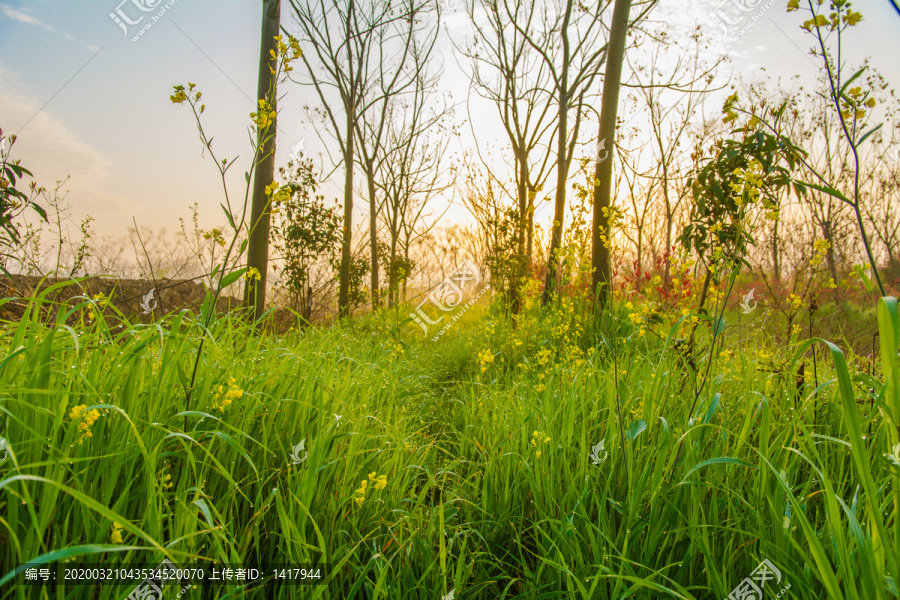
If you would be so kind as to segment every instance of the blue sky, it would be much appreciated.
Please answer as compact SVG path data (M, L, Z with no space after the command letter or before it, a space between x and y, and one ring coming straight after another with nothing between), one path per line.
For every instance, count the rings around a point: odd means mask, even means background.
M98 235L122 235L134 220L147 227L177 229L179 217L189 218L189 205L199 201L202 226L222 225L219 208L221 189L214 166L203 156L189 109L169 102L172 85L191 81L203 91L207 107L204 123L222 157L240 156L230 182L232 195L242 193L243 173L249 161L248 121L254 106L259 40L260 2L256 0L166 0L175 4L135 43L109 16L119 7L133 18L142 13L120 0L0 0L0 128L20 135L14 153L44 186L71 174L67 187L75 218L92 214ZM817 68L804 53L811 41L799 28L800 16L785 13L786 0L774 0L770 10L763 10L770 0L662 0L653 17L687 33L697 22L707 31L714 51L731 55L733 72L751 79L765 73L774 77L801 74L812 82ZM849 61L854 64L868 55L889 81L900 85L900 18L888 0L856 0L853 5L865 15L865 21L848 36ZM300 106L311 96L294 86L280 107L278 164L286 164L291 146L303 138L306 153L316 156L327 147L305 121ZM455 147L457 153L472 145L471 130L478 130L480 143L503 139L492 107L475 104L471 112L476 120ZM747 15L762 14L755 24L746 16L738 27L750 26L739 40L730 39L709 17L716 7L735 13L731 2L758 8ZM455 61L446 30L438 47L446 71L441 86L458 100L464 100L469 88ZM467 22L461 10L447 15L446 28L454 38L465 35ZM339 196L340 172L332 176L338 184L323 188L329 198ZM291 31L290 4L283 3L283 24ZM448 222L466 218L459 210L447 214ZM154 7L161 0L142 0ZM326 153L319 160L330 168ZM365 219L360 209L355 222Z

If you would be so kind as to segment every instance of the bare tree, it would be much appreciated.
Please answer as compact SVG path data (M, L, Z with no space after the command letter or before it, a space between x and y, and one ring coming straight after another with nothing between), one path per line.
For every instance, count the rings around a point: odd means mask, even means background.
M525 0L514 0L512 4L489 0L470 4L469 17L474 29L474 38L465 48L457 49L471 64L470 81L479 95L495 104L512 148L514 163L517 209L516 233L517 253L517 273L531 263L533 236L533 200L537 191L542 188L550 172L552 153L543 149L556 124L552 118L552 97L545 91L550 83L550 72L546 64L517 29L511 26L511 22L519 22L522 30L533 33L534 7ZM513 314L518 312L520 302L517 287L518 277L513 277L511 293ZM534 154L538 149L544 155L535 159Z
M437 74L428 74L423 63L428 56L415 50L417 73L410 97L399 97L392 100L386 115L388 123L387 150L378 166L379 185L385 196L383 218L390 240L388 251L389 287L389 305L393 306L398 300L398 285L407 279L411 271L409 251L412 243L427 233L436 224L436 218L426 225L428 201L451 185L445 179L442 164L448 146L450 129L446 122L451 116L446 102L439 106L434 92L438 81ZM404 259L398 260L398 252Z
M393 99L405 95L415 84L417 77L430 59L439 30L438 23L411 18L395 23L399 31L395 33L386 28L380 28L377 33L379 40L377 46L379 71L377 79L378 85L371 88L370 97L363 100L365 108L356 124L355 131L359 149L358 162L365 176L369 203L369 233L371 270L370 275L371 299L373 311L380 306L378 244L378 218L383 202L379 202L377 194L377 177L378 165L389 150L385 147L389 112ZM417 40L422 33L425 41L421 43ZM421 22L428 23L422 28Z
M305 53L302 58L309 78L317 93L322 106L318 110L326 122L326 127L337 141L344 169L344 198L343 235L339 279L338 310L341 317L348 316L350 308L350 289L352 249L354 162L358 123L369 108L381 96L372 92L375 87L385 83L379 61L381 55L376 49L390 37L380 33L395 23L416 18L427 10L425 0L407 0L401 4L399 9L394 5L373 0L290 0L294 15L302 32L300 41L312 49L316 64L310 61ZM339 97L339 103L333 102L327 90L334 90Z

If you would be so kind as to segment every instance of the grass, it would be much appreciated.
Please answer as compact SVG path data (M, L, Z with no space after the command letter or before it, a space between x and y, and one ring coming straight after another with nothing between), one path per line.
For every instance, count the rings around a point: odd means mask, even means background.
M184 400L202 329L188 311L113 334L101 319L80 327L40 323L34 315L45 299L37 298L21 322L3 324L0 366L0 435L9 442L9 457L0 468L0 598L123 598L132 586L28 587L14 571L20 564L68 559L110 566L170 560L187 568L205 562L328 563L325 586L244 588L236 584L188 590L186 598L334 598L435 599L453 593L457 599L724 598L765 559L780 571L781 581L766 584L766 597L799 598L896 598L899 469L883 456L900 442L897 376L897 303L880 303L882 371L869 374L834 347L815 341L768 349L764 333L714 351L708 382L702 386L671 346L680 326L674 322L643 331L623 313L609 337L590 333L578 308L565 303L540 316L536 307L514 328L484 307L474 307L436 344L394 313L282 336L257 336L234 314L213 321L202 354L190 408ZM809 358L810 347L819 347L815 374L798 385L789 367ZM698 360L698 373L705 371L708 352ZM605 452L589 456L601 440Z

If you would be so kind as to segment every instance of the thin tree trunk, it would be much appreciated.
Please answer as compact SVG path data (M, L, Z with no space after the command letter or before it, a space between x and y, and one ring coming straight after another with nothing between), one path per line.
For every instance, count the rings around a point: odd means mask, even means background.
M526 241L528 225L528 208L529 204L527 183L528 169L526 158L519 156L517 162L519 163L518 200L519 207L516 226L517 242L517 260L512 275L512 279L510 287L511 295L511 315L518 315L521 309L521 283L525 273L527 263L526 248Z
M259 319L265 310L270 224L269 199L266 193L266 187L274 181L276 136L276 122L274 118L268 128L258 134L258 151L255 162L251 212L251 223L247 248L247 268L255 268L259 274L259 279L248 278L244 290L244 305L253 307L253 320ZM266 99L275 86L275 76L270 69L275 69L276 61L272 59L272 54L277 48L275 38L279 34L280 24L280 0L264 0L261 34L261 47L258 70L258 90L257 95L260 100ZM276 111L276 94L272 93L270 110Z
M772 252L773 266L775 279L778 283L780 289L781 274L781 270L779 253L778 234L778 220L776 219L773 226L773 233Z
M353 138L350 134L347 139L344 159L345 167L344 211L343 222L342 256L340 270L339 295L338 306L340 319L349 316L349 294L350 290L351 246L353 202L353 159L354 151ZM347 131L352 131L353 122L353 115L348 112L347 119Z
M544 290L542 296L542 305L546 306L555 290L557 273L559 266L557 253L561 247L565 210L566 186L568 171L567 152L568 98L567 91L561 90L559 102L559 127L557 145L557 183L555 195L554 216L548 259L548 264ZM566 82L564 81L561 87L565 90ZM567 76L564 72L563 79Z
M389 307L393 308L397 303L398 292L396 262L396 253L397 240L395 236L391 243L389 273Z
M377 204L375 183L373 176L368 176L368 184L370 211L369 209L370 216L369 220L370 232L371 274L370 283L372 306L373 311L378 309L380 305L379 288L379 269L377 249ZM372 173L372 168L369 168L369 172Z
M611 280L611 264L610 255L611 237L609 211L612 188L612 166L616 141L616 126L618 102L630 9L632 0L616 0L613 12L606 69L603 88L599 134L599 140L610 140L609 154L608 159L596 164L595 177L601 184L594 188L592 240L592 287L596 295L595 306L603 310L608 303ZM601 238L601 226L606 238L606 244ZM608 211L604 215L604 207Z

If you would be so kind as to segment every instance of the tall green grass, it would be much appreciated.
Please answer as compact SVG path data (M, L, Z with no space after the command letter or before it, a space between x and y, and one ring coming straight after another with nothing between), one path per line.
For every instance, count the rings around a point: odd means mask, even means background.
M535 325L512 328L503 320L474 308L436 344L388 315L322 330L308 329L282 337L258 336L236 315L212 322L200 362L189 411L184 398L203 329L187 311L157 323L111 330L101 321L78 328L62 324L89 303L61 310L55 325L38 321L39 297L20 322L3 325L0 365L0 435L9 441L10 458L0 465L0 570L2 598L120 598L131 590L74 588L53 592L17 585L19 564L73 558L83 562L159 564L164 555L183 567L205 562L329 563L334 568L326 586L245 590L236 585L190 590L185 597L434 599L454 591L456 599L724 598L766 558L780 570L786 598L895 598L900 470L884 457L899 441L897 301L886 298L878 304L882 374L866 374L847 364L837 345L826 346L833 361L818 361L819 387L758 369L761 360L744 347L731 347L732 357L712 353L711 377L694 404L696 383L661 330L659 338L619 326L615 336L594 339L578 328L579 315L535 317ZM79 404L100 413L87 438L70 412ZM356 491L372 472L387 476L386 488L369 485L361 504ZM219 387L244 392L222 411L215 408ZM308 456L294 465L291 449L304 439ZM607 454L595 465L589 453L602 440ZM563 320L574 327L568 343L559 334ZM783 358L808 355L811 340ZM121 542L110 541L114 522L121 526ZM485 349L495 357L487 364L477 358Z

